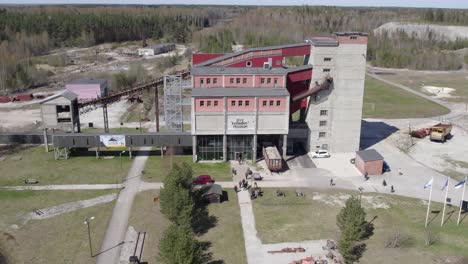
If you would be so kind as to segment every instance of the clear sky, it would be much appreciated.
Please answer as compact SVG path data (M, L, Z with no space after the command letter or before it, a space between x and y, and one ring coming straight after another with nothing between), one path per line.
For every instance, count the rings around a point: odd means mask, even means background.
M325 0L254 0L184 0L104 0L0 0L0 4L142 4L146 5L173 4L188 4L219 5L302 5L320 5L343 6L389 6L412 7L428 7L451 8L459 8L468 9L468 0Z

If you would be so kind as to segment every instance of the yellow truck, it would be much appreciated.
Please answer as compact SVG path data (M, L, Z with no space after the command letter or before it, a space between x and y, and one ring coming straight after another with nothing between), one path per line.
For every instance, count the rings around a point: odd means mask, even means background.
M432 126L430 130L430 140L432 141L436 141L444 143L445 141L451 137L451 132L452 126L451 124L447 124L439 123L439 124Z

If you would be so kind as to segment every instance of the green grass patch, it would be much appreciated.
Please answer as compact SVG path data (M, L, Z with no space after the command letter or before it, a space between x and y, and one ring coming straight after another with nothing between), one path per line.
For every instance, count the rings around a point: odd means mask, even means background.
M39 179L39 185L64 184L87 184L110 183L116 183L120 182L121 178L126 175L132 161L126 156L120 160L119 156L109 159L97 159L93 153L89 152L89 156L72 156L67 160L55 160L53 151L46 153L43 146L22 148L10 151L4 156L6 160L0 161L1 170L0 179L0 186L17 185L24 185L24 179ZM122 171L120 166L122 161Z
M387 75L383 77L391 81L402 84L411 88L418 91L431 95L422 89L422 86L426 86L447 87L456 89L456 91L452 92L451 95L464 97L466 98L441 98L441 100L451 101L456 102L466 102L468 94L467 77L468 75L464 72L430 72L408 71L398 71L393 75Z
M438 256L468 256L468 245L465 240L468 235L468 219L464 219L460 226L456 225L457 212L456 208L448 207L447 213L455 211L448 219L444 227L440 226L441 214L431 214L429 228L438 237L432 246L425 246L425 232L424 223L427 206L420 200L387 195L373 194L364 194L363 203L367 213L367 220L374 224L374 233L366 242L367 248L360 263L375 263L376 258L382 264L399 263L432 263ZM342 207L345 200L352 192L334 190L324 191L315 191L311 189L301 190L307 193L305 197L296 197L293 189L285 189L287 197L276 197L274 189L265 189L264 197L254 201L253 203L257 229L260 237L264 243L272 243L320 239L339 239L339 230L336 224L336 216ZM411 238L403 248L389 248L385 247L387 241L397 232ZM442 209L443 204L433 203L431 210L436 211Z
M2 210L0 233L0 248L6 250L9 263L26 263L49 264L76 263L94 263L97 259L90 257L87 228L83 223L85 219L94 215L95 219L91 221L91 236L94 255L99 252L104 235L114 204L113 202L103 204L67 213L47 219L39 220L31 220L25 224L18 223L17 227L10 226L11 222L4 222L5 218L12 218L20 216L24 212L28 212L34 208L42 208L59 204L93 198L102 195L109 194L111 191L37 191L33 192L25 191L0 191L0 203Z
M246 259L239 207L236 194L229 189L228 194L229 200L219 204L212 204L208 206L209 215L216 217L216 224L204 234L197 237L201 242L207 242L211 244L207 251L212 253L212 260L228 264L242 264L246 263ZM138 231L144 231L148 232L143 255L143 261L148 261L148 263L157 263L159 251L158 245L164 231L170 223L161 213L157 205L153 205L153 198L159 196L159 191L146 191L136 195L132 209L132 213L128 224L132 226Z
M449 109L433 102L408 92L404 90L390 85L368 76L366 78L365 87L363 109L363 118L417 118L437 116L449 113Z
M156 156L150 156L146 164L145 171L144 180L151 182L162 182L169 172L172 163L173 164L185 162L192 165L193 173L194 177L199 175L206 174L212 176L215 180L220 181L232 180L232 175L230 169L230 162L203 162L193 163L191 155L185 155L163 156L163 157L154 155Z

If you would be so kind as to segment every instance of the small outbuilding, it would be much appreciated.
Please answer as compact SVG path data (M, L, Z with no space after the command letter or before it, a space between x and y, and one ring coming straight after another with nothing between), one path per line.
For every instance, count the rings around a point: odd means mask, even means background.
M42 127L45 128L57 129L68 132L80 132L80 125L78 103L76 94L70 91L65 90L65 91L56 94L46 98L40 102L41 115L42 121Z
M72 92L78 96L78 100L97 99L95 98L106 97L108 94L108 85L107 80L103 79L78 79L66 84L65 89Z
M372 149L368 149L366 150L356 151L355 164L356 168L363 174L374 175L381 175L383 172L383 166L384 160L383 156L379 154L376 150Z
M222 202L223 192L221 185L217 184L211 184L209 185L203 186L201 189L202 194L202 198L209 203L220 203Z
M166 53L175 49L175 43L163 43L159 44L138 49L138 55L141 56L152 56L164 53Z

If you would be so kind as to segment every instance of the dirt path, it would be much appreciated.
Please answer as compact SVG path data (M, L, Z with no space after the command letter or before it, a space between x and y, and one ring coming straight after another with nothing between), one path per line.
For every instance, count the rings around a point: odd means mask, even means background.
M91 207L99 204L106 203L113 201L117 196L116 192L112 194L106 195L86 200L82 200L80 201L63 204L47 208L35 210L37 212L32 212L27 216L25 220L28 221L34 219L39 219L39 220L51 218L62 214L74 211L85 208Z

